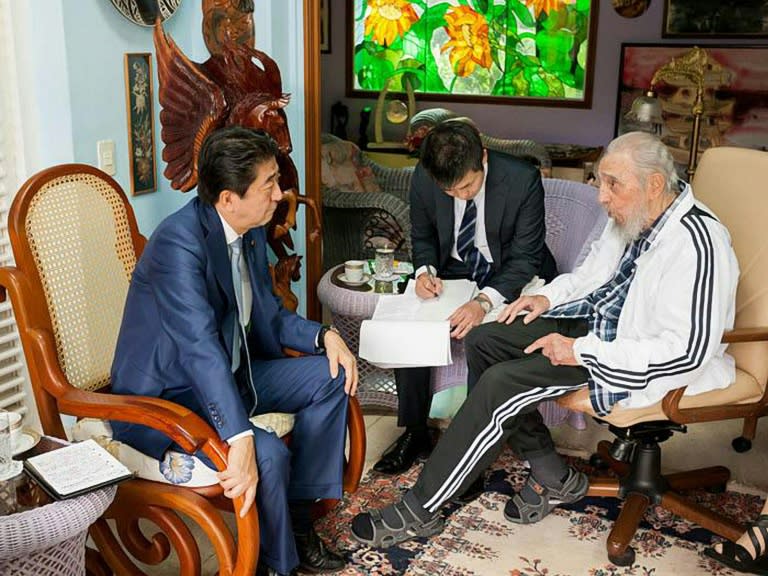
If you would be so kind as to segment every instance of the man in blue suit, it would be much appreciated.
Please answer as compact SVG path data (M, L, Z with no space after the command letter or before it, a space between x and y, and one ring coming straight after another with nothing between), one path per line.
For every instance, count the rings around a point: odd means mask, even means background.
M356 394L357 372L355 358L336 331L287 311L273 294L267 261L265 228L283 194L278 185L277 145L266 133L234 126L215 131L204 142L198 160L198 196L160 224L146 246L132 277L112 369L113 392L158 397L183 405L203 417L229 445L227 468L217 476L227 498L245 496L244 515L257 498L261 540L260 573L289 574L297 567L314 573L340 569L345 561L325 548L312 527L310 511L314 499L341 497L348 396ZM112 422L116 438L159 460L173 444L165 435L146 426ZM276 435L250 425L249 417L266 412L295 413L295 426L290 450ZM298 358L284 358L284 346L309 355Z

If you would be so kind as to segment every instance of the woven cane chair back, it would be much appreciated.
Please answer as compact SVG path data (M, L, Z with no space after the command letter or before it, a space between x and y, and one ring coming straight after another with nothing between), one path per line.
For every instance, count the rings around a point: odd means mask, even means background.
M114 181L89 167L70 165L63 175L54 173L27 196L28 205L23 217L22 228L39 284L33 283L32 290L41 290L47 307L60 365L71 385L84 390L95 390L109 384L109 373L131 274L136 263L136 256L127 209Z

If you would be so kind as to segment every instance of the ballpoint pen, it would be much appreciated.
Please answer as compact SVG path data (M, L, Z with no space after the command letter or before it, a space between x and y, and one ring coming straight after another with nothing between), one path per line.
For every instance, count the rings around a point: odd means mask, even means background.
M440 296L437 292L436 287L436 282L435 284L436 279L432 271L432 270L431 266L427 265L427 267L426 272L431 285L433 293L436 298Z

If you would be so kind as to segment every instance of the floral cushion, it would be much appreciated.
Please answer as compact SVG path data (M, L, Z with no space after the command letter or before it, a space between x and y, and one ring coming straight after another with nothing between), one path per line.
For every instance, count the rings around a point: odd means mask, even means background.
M321 149L321 177L323 187L348 192L381 192L380 187L371 168L360 163L360 150L354 143L324 134Z
M72 430L72 438L75 442L92 438L136 474L138 478L169 484L183 485L187 487L202 487L217 484L216 471L208 467L198 458L180 451L168 450L162 460L156 460L140 452L126 444L112 439L112 430L109 422L97 419L88 418L77 421ZM270 413L254 417L250 420L253 425L282 437L292 430L294 423L294 415L282 413Z

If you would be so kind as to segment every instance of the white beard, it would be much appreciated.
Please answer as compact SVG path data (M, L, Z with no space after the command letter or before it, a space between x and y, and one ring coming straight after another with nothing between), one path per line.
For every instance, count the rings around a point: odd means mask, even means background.
M642 232L648 227L649 213L647 206L643 203L639 203L636 209L628 215L624 223L617 224L622 237L626 244L629 244L637 239Z

